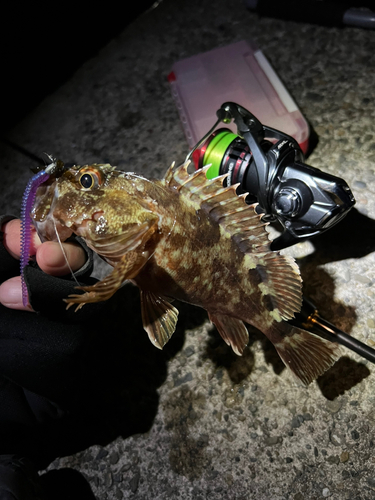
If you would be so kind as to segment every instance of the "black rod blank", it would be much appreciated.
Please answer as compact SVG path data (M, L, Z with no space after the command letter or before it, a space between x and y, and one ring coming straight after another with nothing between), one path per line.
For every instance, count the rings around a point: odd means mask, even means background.
M308 330L317 335L329 341L337 343L344 346L366 359L375 364L375 350L358 340L352 337L329 322L320 316L317 309L313 303L305 297L303 297L303 304L300 313L297 314L295 319L289 322L296 326Z

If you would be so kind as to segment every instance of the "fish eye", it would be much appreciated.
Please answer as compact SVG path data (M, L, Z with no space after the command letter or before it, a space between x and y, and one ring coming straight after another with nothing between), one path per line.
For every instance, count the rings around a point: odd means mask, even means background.
M81 186L86 189L90 189L94 184L94 181L93 176L87 173L81 176L80 181Z
M78 180L78 181L81 187L86 190L94 189L98 187L102 182L100 177L97 172L96 172L92 170L88 171L83 171Z

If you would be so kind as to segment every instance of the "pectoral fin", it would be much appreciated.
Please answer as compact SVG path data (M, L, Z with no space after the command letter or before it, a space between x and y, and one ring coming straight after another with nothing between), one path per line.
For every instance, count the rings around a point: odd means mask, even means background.
M82 286L76 288L84 291L84 294L73 294L63 300L68 304L67 309L74 304L77 304L76 311L83 307L86 303L90 303L108 300L120 287L126 279L130 279L136 275L147 260L136 252L127 252L116 265L111 273L105 278L91 286Z
M225 342L232 347L233 351L238 355L242 355L243 351L247 344L249 339L248 333L247 329L242 321L238 319L225 315L209 313L209 318L216 327Z
M141 306L143 326L153 344L161 350L171 337L175 330L178 317L178 311L167 299L157 296L151 292L145 291L141 291Z
M141 224L136 224L132 227L128 227L127 230L117 235L110 237L106 235L99 235L89 243L89 246L97 253L111 263L126 253L132 252L139 248L154 234L157 229L158 217L151 213L148 214L149 220Z

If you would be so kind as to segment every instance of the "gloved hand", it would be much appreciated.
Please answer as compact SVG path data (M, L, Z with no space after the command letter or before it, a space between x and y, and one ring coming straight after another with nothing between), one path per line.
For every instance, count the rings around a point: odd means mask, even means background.
M74 272L76 278L88 278L92 271L92 253L81 239L80 244L73 241L62 243L65 255L57 242L51 242L41 243L35 231L32 232L31 254L34 258L34 262L25 269L25 276L29 293L29 305L25 308L22 303L22 296L21 279L17 262L20 258L20 234L21 226L19 220L4 216L0 221L1 229L0 237L0 278L3 283L0 286L0 303L9 308L29 311L45 309L45 301L49 302L55 300L55 294L61 289L66 293L73 293L75 284L70 271L70 267ZM40 301L40 289L45 287L44 300ZM64 257L68 257L69 265ZM38 269L37 273L32 270Z
M79 378L79 357L81 349L94 318L105 307L105 303L99 303L75 313L73 307L66 312L66 305L62 299L75 292L76 283L72 278L59 244L52 242L41 243L34 231L32 240L31 253L35 255L35 260L25 270L25 278L29 295L29 305L25 308L22 303L21 280L19 266L20 244L20 220L4 216L0 221L0 292L0 374L20 386L39 395L60 403L73 397L72 387L77 385ZM96 280L90 277L92 269L92 253L83 243L65 242L64 246L70 265L81 284L93 284Z

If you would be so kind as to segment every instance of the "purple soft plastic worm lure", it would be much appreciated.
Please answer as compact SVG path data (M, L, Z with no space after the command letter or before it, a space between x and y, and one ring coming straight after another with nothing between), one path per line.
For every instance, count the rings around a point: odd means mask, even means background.
M24 269L28 263L30 257L29 255L31 239L31 222L30 215L35 199L37 188L50 177L48 172L47 174L46 169L39 172L32 177L28 183L23 196L21 211L21 250L20 265L21 271L22 293L22 300L25 307L28 305L28 296L27 289L24 277Z

